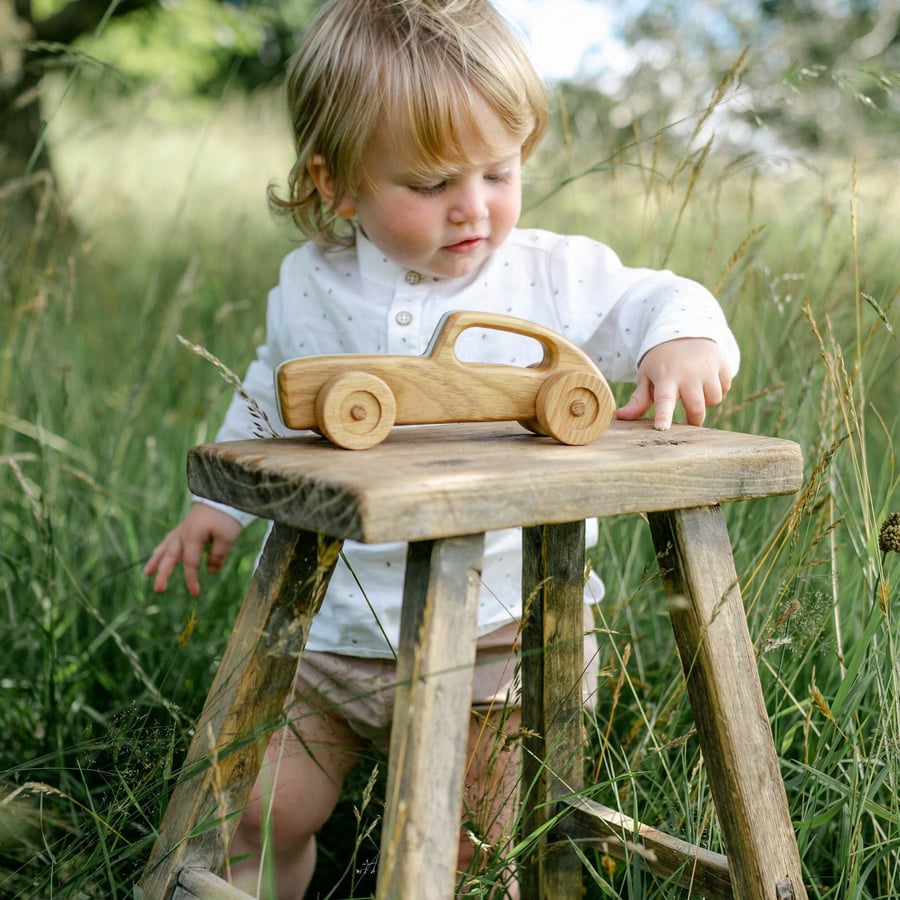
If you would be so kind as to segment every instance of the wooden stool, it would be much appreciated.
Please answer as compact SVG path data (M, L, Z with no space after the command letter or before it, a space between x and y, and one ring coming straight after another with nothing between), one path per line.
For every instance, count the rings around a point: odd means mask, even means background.
M542 833L536 852L519 864L523 898L573 898L581 896L581 862L565 848L571 838L602 840L608 852L643 845L650 864L664 875L680 871L703 895L758 900L806 899L799 858L720 503L799 490L803 473L799 446L789 441L682 426L660 433L645 422L615 422L595 443L574 448L528 434L513 423L395 429L384 444L363 452L342 451L314 436L205 445L190 451L188 481L197 493L275 521L208 696L178 784L171 797L142 885L146 899L245 896L210 873L221 871L232 834L259 770L261 731L281 710L312 620L323 598L343 540L409 542L397 668L398 694L393 725L377 896L386 900L445 898L453 896L484 531L523 526L523 596L529 598L523 633L523 726L533 734L523 754L523 811L525 834ZM728 858L688 845L577 796L582 786L582 607L585 517L646 512L667 591L684 599L670 612Z

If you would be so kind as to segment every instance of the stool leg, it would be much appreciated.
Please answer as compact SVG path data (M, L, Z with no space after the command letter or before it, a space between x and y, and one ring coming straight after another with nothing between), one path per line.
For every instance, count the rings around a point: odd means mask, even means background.
M398 683L390 747L388 782L376 895L381 900L435 900L454 896L464 770L471 711L471 695L477 624L477 608L483 552L484 534L409 544L397 666Z
M715 805L725 842L734 893L739 900L804 900L807 896L803 883L800 860L744 610L723 514L718 506L649 514L651 531L667 591L686 600L685 606L670 613Z
M242 808L246 805L261 764L263 727L273 722L280 712L294 675L312 620L322 601L341 547L341 541L275 524L267 542L203 708L179 781L172 794L141 884L145 900L166 900L173 895L179 870L189 865L219 872Z
M543 833L535 849L519 870L522 898L580 898L582 891L582 864L575 854L558 847L548 852L547 825L556 812L549 801L575 793L583 787L583 715L582 674L584 667L583 642L584 564L584 522L523 528L523 563L522 720L524 733L522 763L522 835Z

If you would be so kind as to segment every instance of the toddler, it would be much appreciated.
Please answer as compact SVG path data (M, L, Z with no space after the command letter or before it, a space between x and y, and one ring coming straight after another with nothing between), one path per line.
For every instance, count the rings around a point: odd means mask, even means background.
M243 387L277 423L272 372L281 361L302 356L347 353L422 354L442 314L459 309L511 314L549 326L586 350L609 380L637 380L637 389L616 415L634 420L653 407L655 427L668 428L679 399L688 424L701 425L707 407L720 403L738 366L739 352L718 303L704 287L668 272L625 267L609 247L584 237L518 229L523 165L537 145L548 119L546 89L510 29L487 0L333 0L320 11L289 66L287 85L296 152L286 197L269 192L273 206L291 215L307 241L286 257L268 301L266 341L249 367ZM280 898L302 898L315 866L315 834L335 808L344 778L365 747L387 745L405 556L402 544L361 545L347 542L298 668L289 728L272 740L259 784L271 783L272 864ZM485 741L485 724L512 733L518 724L515 662L521 613L519 531L487 535L478 623L479 638L467 774L458 864L461 872L477 870L482 846L503 848L514 820L517 747L506 742L500 751ZM161 592L180 562L190 594L199 593L199 566L205 552L208 572L218 571L248 516L197 497L185 518L155 549L145 569ZM504 332L469 330L456 348L463 360L527 365L541 357L537 342ZM259 865L263 793L258 785L233 841L234 872L254 881ZM235 397L217 440L254 437L254 420L243 402ZM586 585L586 666L596 665L589 604L602 598L602 584L592 575ZM513 873L505 891L518 895Z

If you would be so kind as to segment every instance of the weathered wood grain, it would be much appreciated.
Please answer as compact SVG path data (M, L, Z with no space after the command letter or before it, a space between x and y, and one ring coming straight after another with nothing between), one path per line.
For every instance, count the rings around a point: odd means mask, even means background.
M573 853L557 851L549 845L547 830L555 810L548 800L571 796L583 788L583 705L582 686L584 626L583 621L584 572L584 521L527 528L523 530L522 714L523 734L522 773L522 837L541 834L531 854L519 865L523 899L581 897L582 863Z
M462 791L470 715L478 604L484 538L483 534L415 544L409 546L397 667L398 682L390 746L388 779L376 894L379 900L452 897L455 888Z
M172 896L178 871L190 865L216 872L221 870L240 812L244 809L257 775L268 736L265 727L275 723L293 679L299 655L339 554L341 542L311 533L276 524L270 535L209 692L177 784L170 799L141 884L146 900L167 900Z
M650 871L710 900L730 900L733 896L727 858L723 855L689 843L634 820L618 811L582 797L568 797L559 801L552 812L559 817L551 832L551 839L565 843L574 842L584 847L596 847L615 859L628 860L638 856Z
M188 459L188 481L195 493L286 524L365 542L428 539L517 526L559 523L579 518L697 506L797 491L802 483L802 458L798 444L785 440L684 426L659 433L646 421L613 423L597 441L585 446L568 446L526 432L513 423L396 428L383 444L362 453L350 454L315 436L214 444L193 448Z
M254 900L254 898L205 869L197 867L185 867L178 872L177 883L173 895L173 900Z
M671 617L711 789L726 848L734 893L741 900L772 900L773 896L804 900L807 896L785 792L761 687L722 510L716 507L654 513L648 518L667 592L686 601L672 606Z
M567 827L550 819L567 804L586 812L575 795L582 787L581 720L583 518L646 511L668 592L686 599L673 607L672 619L729 860L731 884L739 900L806 900L801 868L719 502L798 491L802 481L801 450L790 441L679 426L661 434L647 422L615 422L595 443L569 447L525 433L516 425L473 425L395 429L382 446L351 455L315 437L209 445L192 450L187 471L194 491L277 521L220 668L143 882L148 900L169 900L178 873L195 866L216 871L256 774L265 723L276 716L342 539L411 541L397 674L401 681L392 745L378 889L380 900L453 894L461 782L474 654L477 584L484 530L524 525L523 722L533 735L525 746L523 792L525 829L541 835L534 854L522 863L522 898L578 896L581 875L576 856L552 841ZM722 858L697 856L714 893Z

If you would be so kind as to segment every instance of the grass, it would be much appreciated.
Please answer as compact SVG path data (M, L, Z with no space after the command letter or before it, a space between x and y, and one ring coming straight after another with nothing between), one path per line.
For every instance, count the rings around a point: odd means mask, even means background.
M55 111L50 134L61 176L63 211L79 228L55 233L56 219L5 233L0 254L0 597L7 623L6 662L0 672L0 896L131 898L158 819L253 566L262 526L252 525L219 577L207 577L196 601L179 585L157 599L140 570L150 550L185 509L184 458L190 445L212 438L229 396L217 371L177 342L180 333L240 372L262 338L264 299L292 237L265 212L264 187L283 176L289 152L276 102L265 95L175 117L164 97L85 108L70 98ZM728 506L726 514L810 895L815 898L886 898L900 895L900 634L893 604L900 579L897 556L878 550L878 530L888 513L900 509L895 444L900 427L896 301L900 268L891 222L897 221L897 169L876 158L775 164L644 142L619 152L599 152L590 134L567 142L551 134L529 186L525 224L583 231L611 243L631 265L670 266L715 287L743 347L742 371L726 404L709 416L714 426L797 439L806 456L806 484L798 496ZM646 529L633 519L604 521L594 561L607 583L607 598L596 610L601 659L596 708L587 718L589 796L673 834L723 849ZM321 842L321 863L313 896L369 896L385 765L375 754L360 767ZM587 897L686 897L646 872L637 859L616 863L596 851L585 851ZM483 892L504 865L501 857L477 882ZM594 165L598 170L555 188Z

